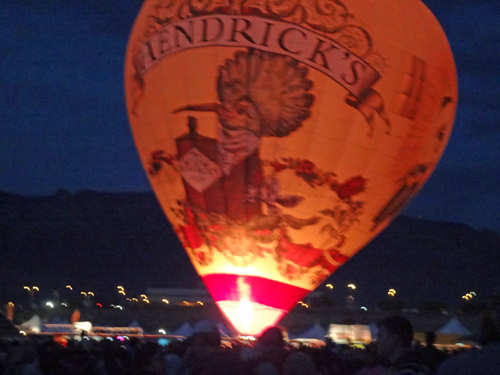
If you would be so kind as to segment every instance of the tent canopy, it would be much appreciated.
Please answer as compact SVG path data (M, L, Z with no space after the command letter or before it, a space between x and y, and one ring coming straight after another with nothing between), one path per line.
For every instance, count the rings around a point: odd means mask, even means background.
M184 322L181 326L176 329L173 333L175 335L181 336L188 337L192 334L193 330L192 326L187 322Z
M41 332L42 323L40 317L37 315L35 315L25 322L21 324L20 328L28 329L34 332L39 333Z
M327 330L320 325L320 324L316 322L316 323L297 336L297 338L310 339L314 339L323 340L327 334Z
M440 334L445 334L452 335L467 336L471 335L471 332L455 317L453 317L435 333Z
M135 319L127 326L130 328L142 328L136 319Z

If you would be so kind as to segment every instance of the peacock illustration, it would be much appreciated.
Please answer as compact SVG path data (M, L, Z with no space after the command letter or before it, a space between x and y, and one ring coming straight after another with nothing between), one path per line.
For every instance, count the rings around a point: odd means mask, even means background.
M300 65L297 61L285 56L251 49L247 51L237 51L233 59L227 59L220 68L217 83L218 103L194 104L184 106L173 111L175 113L186 111L207 111L216 113L221 126L218 130L217 151L217 159L223 175L222 180L225 191L225 211L230 218L247 221L262 215L262 205L273 208L273 215L278 211L274 203L290 208L298 204L303 198L289 199L283 196L270 202L265 201L271 196L275 196L277 192L270 193L266 179L263 174L259 151L261 139L265 137L285 137L300 127L311 114L310 110L315 97L310 91L314 83L307 78L308 68ZM241 207L242 201L247 207Z
M299 65L297 61L285 56L251 49L247 51L240 51L236 53L234 59L229 59L220 68L217 83L217 90L220 103L189 105L176 109L174 113L185 111L209 111L217 113L222 127L228 130L244 129L251 132L257 136L283 137L288 135L301 126L303 121L310 117L310 109L313 103L314 96L309 92L313 85L312 81L307 78L308 68Z

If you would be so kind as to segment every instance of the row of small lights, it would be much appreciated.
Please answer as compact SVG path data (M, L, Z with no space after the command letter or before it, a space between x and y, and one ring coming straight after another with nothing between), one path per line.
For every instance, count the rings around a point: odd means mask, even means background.
M396 290L394 289L389 289L388 294L388 295L393 296L395 296L396 292ZM299 301L298 304L299 305L303 306L301 307L309 308L309 305L303 302L304 301ZM351 283L347 285L347 288L354 290L356 289L356 285ZM333 285L331 284L326 284L326 287L329 289L333 289ZM360 309L364 311L365 311L369 310L364 306L363 305Z
M462 296L462 299L469 300L476 296L476 293L473 291L470 292Z
M204 306L203 302L199 301L195 303L184 301L183 300L182 305L188 306L192 306L197 305ZM461 297L467 300L471 299L476 296L476 293L472 291ZM396 289L389 289L388 295L392 296L396 296ZM304 301L299 301L298 304L305 308L309 308L309 304L302 302ZM142 294L140 298L143 298L143 302L150 303L146 295ZM110 306L118 309L123 310L123 306L111 304ZM138 298L127 298L128 301L133 302L138 302ZM46 305L52 308L54 307L53 302L47 302ZM356 289L355 285L349 283L348 287L352 289ZM169 301L166 299L162 299L162 302L169 305ZM360 309L367 311L367 309L364 305ZM7 304L14 307L14 303L10 302ZM102 307L102 304L98 303L97 302L96 306ZM64 303L61 303L62 306L68 306ZM333 288L330 283L326 287L330 286ZM89 294L94 295L92 292L88 292ZM123 291L123 287L117 287L122 289ZM85 291L80 293L85 294Z
M469 300L476 296L475 292L472 291L462 296L462 299ZM39 287L35 286L29 287L24 285L24 289L31 293L35 291L40 291ZM126 296L125 290L123 286L117 286L118 293L124 296ZM79 293L83 295L87 298L90 296L95 296L93 292L90 291L86 292L83 291ZM149 304L150 302L145 294L140 295L142 301ZM393 297L397 294L395 289L389 289L388 294ZM356 289L356 285L351 283L347 285L347 288L354 290ZM127 298L127 301L134 302L138 302L138 298ZM308 308L310 306L301 301L297 302L304 307ZM333 289L333 284L326 284L327 289ZM192 305L194 304L183 300L183 305ZM169 304L169 301L166 299L162 299L162 303ZM65 285L67 289L74 290L70 285ZM53 307L53 304L51 302L47 302L48 307ZM196 304L203 306L203 304L201 301L197 301ZM9 306L11 303L13 307L13 302L9 302ZM61 305L67 305L62 303Z
M186 301L182 301L182 305L187 306L193 306L197 305L204 306L203 302L199 301L195 303L190 302ZM125 290L123 286L117 286L118 293L124 296L126 296ZM149 304L150 302L146 294L142 294L140 297L142 298L142 302ZM87 297L96 295L92 291L84 292L79 293ZM23 288L29 291L34 290L39 291L39 288L36 286L30 288L26 286ZM139 302L138 298L126 298L127 301L132 302ZM123 306L111 304L110 306L118 309L123 310ZM49 307L54 308L54 304L52 302L48 302L45 304ZM169 304L169 301L166 299L162 299L162 303ZM66 285L67 289L73 290L72 285ZM102 307L102 304L96 302L96 306ZM14 303L10 302L9 301L8 305L14 306ZM68 306L64 303L61 303L62 306Z

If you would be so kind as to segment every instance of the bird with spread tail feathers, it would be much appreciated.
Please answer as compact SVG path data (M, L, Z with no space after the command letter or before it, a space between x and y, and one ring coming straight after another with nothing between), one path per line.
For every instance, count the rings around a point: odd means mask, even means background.
M199 104L189 105L176 109L174 113L185 111L205 111L216 112L223 128L233 130L244 128L259 137L265 136L272 137L284 137L299 128L310 115L310 109L314 100L314 95L309 92L313 85L312 81L307 78L308 68L299 65L297 61L289 57L251 49L247 51L238 51L233 59L229 59L220 67L217 83L217 91L220 103Z

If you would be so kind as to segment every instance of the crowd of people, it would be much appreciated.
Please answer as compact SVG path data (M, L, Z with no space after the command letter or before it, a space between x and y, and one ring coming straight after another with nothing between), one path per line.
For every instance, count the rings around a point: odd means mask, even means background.
M267 329L253 345L238 341L223 342L215 325L196 332L185 340L175 340L164 346L156 342L150 342L135 338L123 341L105 339L98 342L81 335L80 340L58 341L50 337L40 337L23 340L5 340L0 342L0 375L300 375L403 375L500 374L500 331L487 334L484 347L457 354L440 350L433 345L433 335L429 335L427 345L414 345L412 324L403 316L391 316L379 321L377 339L363 349L346 345L338 345L330 341L320 347L289 345L281 328L275 327Z

